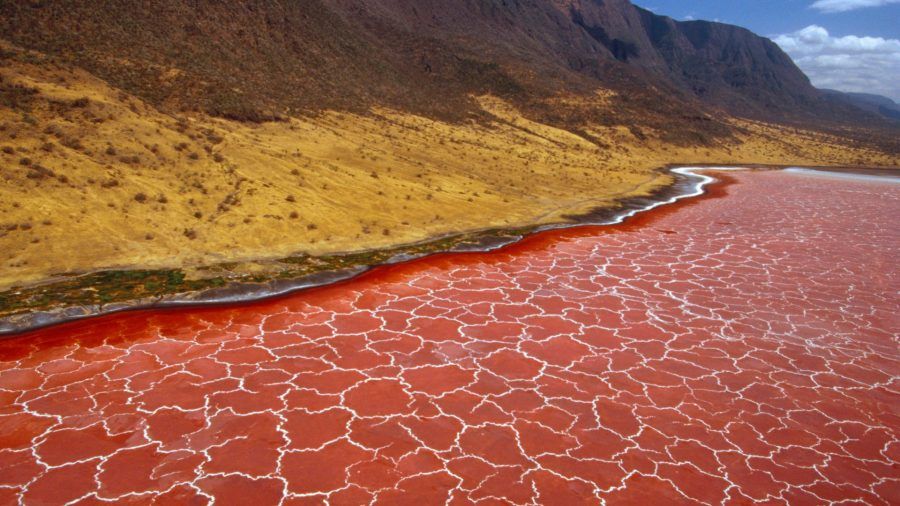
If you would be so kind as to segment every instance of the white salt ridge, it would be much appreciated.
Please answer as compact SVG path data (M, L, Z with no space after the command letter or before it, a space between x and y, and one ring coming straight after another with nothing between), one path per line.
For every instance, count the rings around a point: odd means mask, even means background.
M748 169L741 167L679 167L671 169L671 172L677 174L688 177L694 180L694 184L689 191L672 197L666 200L657 201L650 204L645 207L634 209L628 211L617 215L612 219L598 224L603 225L610 225L622 223L627 219L639 213L651 210L664 205L668 205L683 199L695 197L704 194L704 187L710 183L716 181L713 177L700 173L704 171L739 171Z

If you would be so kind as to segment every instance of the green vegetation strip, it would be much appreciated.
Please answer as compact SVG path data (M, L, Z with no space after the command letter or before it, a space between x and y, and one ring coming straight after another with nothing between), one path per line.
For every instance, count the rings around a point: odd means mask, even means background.
M344 271L348 269L384 264L396 258L411 258L473 246L477 249L479 245L492 241L510 241L532 232L533 228L494 230L453 236L401 247L344 254L317 256L302 254L274 261L257 263L274 268L266 274L249 274L240 271L237 263L223 263L200 268L209 276L191 280L183 269L133 270L114 270L67 277L62 280L36 286L10 289L0 293L0 320L33 312L55 310L72 307L102 306L114 303L130 303L179 294L198 293L228 285L257 284L278 280L301 280L314 274Z

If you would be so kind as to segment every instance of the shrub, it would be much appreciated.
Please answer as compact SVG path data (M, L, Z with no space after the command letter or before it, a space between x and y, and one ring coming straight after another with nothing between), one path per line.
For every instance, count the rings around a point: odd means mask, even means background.
M206 138L213 144L218 144L222 142L223 142L224 138L221 136L212 131L207 131L206 134Z
M185 229L183 233L183 235L189 239L193 240L197 238L197 234L195 230L191 229Z
M141 192L138 193L134 195L134 200L140 203L143 203L147 201L147 195Z
M49 169L38 164L32 164L26 178L37 180L42 179L49 177L55 177L56 175L53 171Z
M63 133L61 129L56 125L52 124L46 127L43 131L44 134L52 135L56 137L62 137Z
M85 148L82 144L79 139L72 137L66 137L61 140L61 144L66 147L76 150L82 150Z

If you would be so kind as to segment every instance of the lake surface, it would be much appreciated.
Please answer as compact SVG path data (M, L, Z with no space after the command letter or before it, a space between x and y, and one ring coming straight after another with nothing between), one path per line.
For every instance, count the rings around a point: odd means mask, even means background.
M816 504L844 500L897 505L900 496L900 185L888 181L826 177L799 172L730 172L706 196L643 213L621 225L548 231L496 252L439 255L401 265L379 268L353 281L241 306L123 313L42 330L0 342L0 503L58 503L117 499L126 502L246 504L295 504L420 503L615 504L651 501L663 504L765 501L774 504Z

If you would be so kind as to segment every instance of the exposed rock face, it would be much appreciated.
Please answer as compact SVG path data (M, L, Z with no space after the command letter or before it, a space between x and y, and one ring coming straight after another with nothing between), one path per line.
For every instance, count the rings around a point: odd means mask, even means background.
M615 59L632 67L641 69L664 82L690 92L705 102L742 115L778 118L819 106L819 93L795 64L775 43L740 27L705 21L679 22L632 5L626 0L556 0L557 7L567 11L571 20L604 46Z
M691 116L700 103L735 114L769 120L872 121L874 117L846 103L825 100L784 52L772 42L739 27L702 21L678 22L635 6L624 0L348 0L189 2L185 0L94 2L59 0L0 3L0 35L14 43L70 59L122 88L157 103L241 119L266 119L300 110L323 108L362 109L379 104L429 115L462 118L476 110L468 96L473 93L491 93L515 100L524 107L561 92L587 94L600 87L625 91L634 102L617 113L638 124L652 116Z

